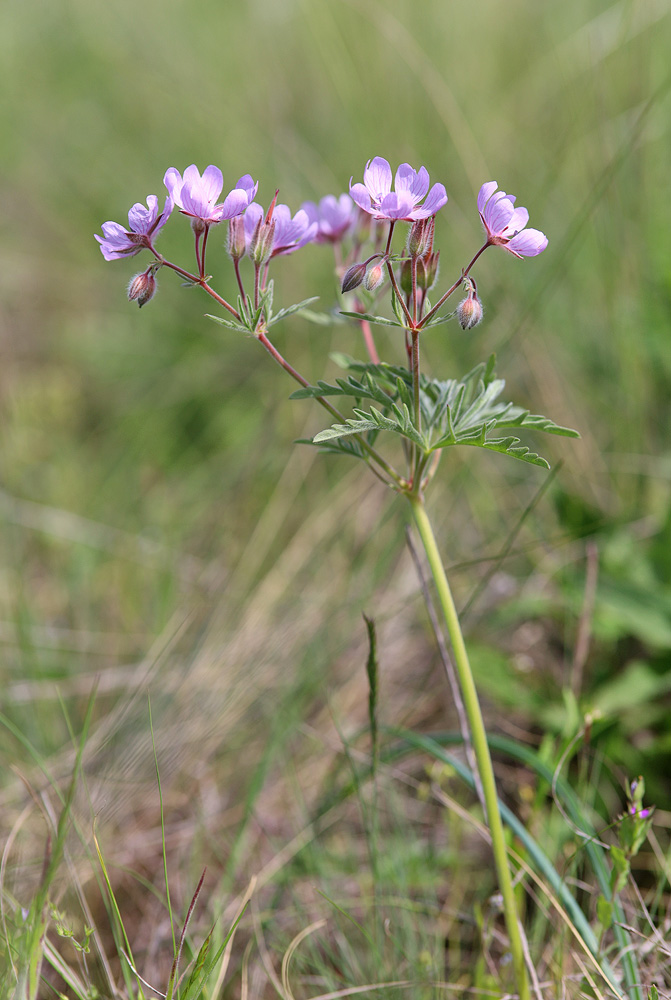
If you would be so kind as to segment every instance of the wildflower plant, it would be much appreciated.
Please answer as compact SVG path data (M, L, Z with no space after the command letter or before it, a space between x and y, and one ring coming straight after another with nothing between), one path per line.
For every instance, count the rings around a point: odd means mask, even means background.
M160 217L155 195L130 210L128 231L112 221L103 224L103 238L96 236L107 261L147 250L153 258L146 271L131 280L128 297L142 306L154 295L156 273L165 267L204 291L224 314L209 318L234 331L252 336L299 386L291 398L315 400L328 414L328 424L308 442L326 453L345 455L362 462L385 486L407 502L432 575L443 620L450 637L482 793L507 928L516 988L521 1000L530 1000L529 978L486 731L459 620L425 502L444 451L459 446L482 448L546 469L549 463L522 443L516 433L522 428L575 438L578 433L503 399L505 383L495 375L493 357L461 377L438 378L421 371L421 341L439 326L456 319L463 329L472 329L482 320L483 310L472 271L486 248L498 245L517 258L537 256L549 245L545 234L527 227L529 213L491 181L482 185L476 202L486 239L443 292L437 290L440 253L434 248L435 216L449 201L444 185L430 182L428 170L401 163L393 176L389 161L377 156L366 164L362 182L350 181L349 194L326 195L318 202L307 201L293 214L287 206L277 203L278 191L265 210L255 199L258 185L246 174L220 204L223 178L217 167L209 166L202 175L193 164L182 175L171 167L163 178L169 194ZM344 376L312 384L280 352L271 340L274 324L310 306L314 297L275 310L273 258L295 252L313 242L332 245L342 295L341 312L360 327L368 359L362 360L336 355ZM190 270L165 258L155 247L155 238L175 207L192 221L196 268ZM234 269L238 292L235 304L226 300L215 288L205 266L209 231L228 220L227 250ZM390 362L380 360L371 328L377 325L399 333L398 356ZM452 311L445 311L449 298L460 289L465 296ZM391 308L383 316L377 304L387 299ZM402 246L396 233L403 227L405 238Z

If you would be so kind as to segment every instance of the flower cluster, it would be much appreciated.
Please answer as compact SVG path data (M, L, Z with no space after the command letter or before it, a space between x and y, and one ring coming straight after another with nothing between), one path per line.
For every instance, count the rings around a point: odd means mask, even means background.
M365 314L370 296L390 283L398 300L405 303L405 315L419 330L461 283L468 293L455 312L463 329L470 329L482 319L482 308L469 273L482 252L489 246L499 246L518 258L536 256L548 246L547 238L538 230L527 228L529 216L525 208L515 206L515 198L499 190L495 180L481 185L476 204L487 240L433 310L422 319L427 294L437 280L439 252L433 250L436 215L449 200L443 183L430 184L428 169L402 163L393 175L389 162L378 155L366 163L361 184L350 179L349 194L323 196L319 202L305 201L294 215L286 204L277 204L278 191L266 211L256 200L258 185L249 173L242 175L222 200L224 181L220 168L210 164L202 174L194 163L181 173L172 166L163 175L167 194L162 212L155 194L130 208L127 228L113 221L105 222L96 238L106 261L134 256L146 248L156 258L147 270L130 281L129 298L142 306L153 296L156 286L155 274L164 265L201 287L237 316L237 311L212 290L204 263L209 230L228 221L227 247L243 299L247 296L238 263L247 256L256 269L254 301L259 303L267 281L267 268L273 258L294 252L309 243L330 244L335 252L342 293L356 291L364 297L357 309ZM166 260L155 248L155 240L175 209L190 220L195 239L196 270L194 274ZM392 235L398 223L410 223L404 252L392 251ZM370 246L369 256L361 261L359 252L366 243Z

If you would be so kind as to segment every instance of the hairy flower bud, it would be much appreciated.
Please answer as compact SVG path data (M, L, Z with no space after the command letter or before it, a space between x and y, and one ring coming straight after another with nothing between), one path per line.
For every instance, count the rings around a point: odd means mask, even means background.
M238 215L231 219L229 223L227 241L227 251L232 260L239 260L245 255L246 246L244 220L243 215Z
M250 242L249 251L249 255L253 262L258 265L263 265L269 260L272 254L274 244L275 226L275 221L266 222L262 217L257 224Z
M384 271L381 264L376 264L367 270L363 283L365 288L369 291L373 291L380 286L384 279Z
M407 250L411 257L423 257L432 252L435 227L435 217L420 219L413 223L409 231L407 241Z
M472 279L468 279L469 288L467 297L460 302L457 308L456 312L459 323L464 330L471 329L476 326L481 322L483 315L483 307L477 295L477 289L475 283Z
M434 284L437 278L438 273L440 250L434 253L430 252L418 260L417 275L417 282L419 287L425 290L429 290Z
M140 308L149 301L154 296L156 289L155 268L152 264L146 271L135 275L131 280L128 287L128 297L129 301L137 301Z
M366 263L356 263L349 268L344 274L341 285L341 292L344 293L351 291L359 286L362 282L366 273Z

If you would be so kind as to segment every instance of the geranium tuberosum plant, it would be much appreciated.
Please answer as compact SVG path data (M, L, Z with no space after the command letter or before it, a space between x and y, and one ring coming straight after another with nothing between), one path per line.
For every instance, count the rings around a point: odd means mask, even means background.
M437 280L439 253L434 247L435 216L448 201L443 184L430 185L428 170L401 164L393 178L389 162L377 156L366 165L362 183L350 183L350 195L326 196L318 203L307 202L294 214L274 196L267 209L255 201L257 184L245 174L220 204L223 179L218 167L208 166L202 176L193 164L182 175L172 167L164 174L168 195L160 217L156 196L130 209L128 230L113 222L105 222L99 242L106 260L135 255L144 248L154 257L147 269L130 280L129 298L142 306L154 296L157 272L166 267L205 292L227 315L210 317L231 330L253 335L271 356L300 386L292 398L313 398L329 413L331 423L311 440L324 451L360 459L389 488L406 499L428 560L444 622L450 637L480 780L508 934L517 990L522 1000L530 998L529 981L487 737L459 619L424 500L444 450L459 445L484 448L548 469L548 463L507 432L521 427L576 437L576 432L500 399L505 383L495 377L493 359L476 367L463 378L436 379L421 372L421 339L455 316L465 330L478 325L483 312L472 270L487 247L500 247L519 258L536 256L548 246L545 234L527 227L528 213L492 181L482 185L477 200L485 240L446 290L429 299ZM343 295L343 313L360 325L369 360L365 362L337 356L346 374L331 384L320 380L313 386L278 350L271 339L273 325L313 303L313 298L274 311L273 257L294 252L311 242L332 244ZM237 302L228 302L214 287L206 267L207 236L224 221L228 221L227 250L233 264L238 289ZM155 246L156 238L175 208L191 220L196 260L193 272L166 259ZM372 331L374 324L397 329L406 364L380 362ZM463 286L464 297L451 313L441 312L450 297ZM391 315L379 316L374 306L384 295L390 299ZM394 245L396 232L403 226L405 245Z

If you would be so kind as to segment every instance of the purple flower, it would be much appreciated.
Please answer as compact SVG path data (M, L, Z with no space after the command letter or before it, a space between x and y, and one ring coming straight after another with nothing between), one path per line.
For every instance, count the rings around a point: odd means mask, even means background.
M247 252L251 257L250 251L253 239L259 228L266 225L273 228L266 236L266 240L271 241L272 250L264 256L266 260L279 255L291 253L313 240L318 230L318 221L312 221L305 209L299 209L292 218L289 206L282 204L275 205L270 221L266 220L266 214L260 204L252 202L244 214L245 236Z
M541 232L534 229L525 229L529 218L528 212L524 207L515 208L515 197L497 190L497 182L492 181L483 184L479 192L477 202L479 214L486 232L488 245L498 245L519 258L538 255L548 246L548 238Z
M316 222L319 227L313 241L319 243L336 243L345 237L356 225L358 212L351 198L346 194L341 194L338 199L332 195L327 195L320 200L318 205L313 202L306 202L301 205L301 209L305 211L312 222Z
M99 242L101 251L107 261L136 255L144 248L151 248L153 239L168 220L173 209L173 201L170 195L166 198L163 212L158 215L158 198L151 194L147 199L147 209L140 202L133 205L128 214L129 226L128 230L112 220L102 224L103 238L95 234L95 239Z
M215 165L209 165L201 176L195 165L189 165L182 176L174 167L168 169L164 177L164 183L171 197L182 213L207 225L215 224L234 217L244 212L255 196L258 186L248 174L239 179L235 187L226 197L223 203L216 204L223 188L223 174Z
M444 186L436 183L429 192L429 175L424 165L417 172L407 163L401 164L396 173L394 181L395 191L391 191L392 175L389 163L383 157L376 157L367 163L364 173L364 183L350 184L350 194L359 207L377 219L393 221L414 221L434 215L445 205L448 199ZM418 205L424 199L424 205Z
M643 819L649 818L652 814L652 808L643 808L635 803L630 803L628 810L629 815L636 818Z

